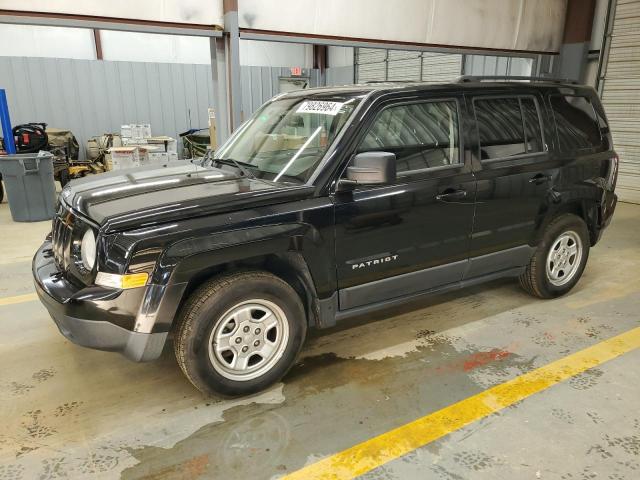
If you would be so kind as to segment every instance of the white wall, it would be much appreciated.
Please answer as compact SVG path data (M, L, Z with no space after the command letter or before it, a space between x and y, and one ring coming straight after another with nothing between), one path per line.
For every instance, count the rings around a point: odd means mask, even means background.
M21 56L84 59L95 59L95 49L92 31L86 29L0 24L0 56Z
M20 11L45 12L119 18L210 25L223 25L222 0L31 0L27 2L23 0L0 0L0 9Z
M240 27L262 30L301 33L327 36L359 38L443 45L556 52L561 46L567 0L319 0L238 0Z
M243 65L260 66L283 67L293 67L298 66L304 68L311 68L313 65L313 49L312 45L306 44L297 44L278 42L269 42L245 40L240 40L240 63Z
M170 35L150 34L102 30L101 35L103 56L104 60L167 63L182 63L205 64L210 64L209 39L202 37L190 37Z
M165 63L210 64L209 38L102 30L101 33L103 60L116 61ZM96 59L93 32L88 29L0 24L0 56L18 56L83 59ZM312 46L307 44L297 44L240 40L240 64L254 66L312 68Z

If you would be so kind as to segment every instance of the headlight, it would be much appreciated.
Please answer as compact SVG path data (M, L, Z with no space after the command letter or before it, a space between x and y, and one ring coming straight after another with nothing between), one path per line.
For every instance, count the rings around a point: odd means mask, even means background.
M81 245L81 251L80 249L82 263L87 270L92 271L95 265L96 259L96 240L92 228L87 229L82 238Z

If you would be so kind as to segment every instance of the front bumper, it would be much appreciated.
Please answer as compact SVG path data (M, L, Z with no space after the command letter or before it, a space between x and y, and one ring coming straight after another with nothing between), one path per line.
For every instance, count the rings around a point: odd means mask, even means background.
M67 339L81 346L103 350L120 352L126 357L134 361L150 361L159 357L163 349L168 332L145 333L133 331L139 307L143 301L146 287L142 287L128 290L118 290L94 286L80 288L65 279L59 271L50 252L51 243L47 240L37 252L33 259L32 268L36 292L60 331Z

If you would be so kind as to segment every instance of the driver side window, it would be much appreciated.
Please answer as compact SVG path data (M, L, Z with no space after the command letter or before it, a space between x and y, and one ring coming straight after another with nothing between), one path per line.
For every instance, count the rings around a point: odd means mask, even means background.
M358 153L376 151L394 152L397 160L396 164L398 173L403 173L437 167L460 164L459 139L459 125L457 104L455 100L441 100L399 105L386 108L380 112L357 150Z

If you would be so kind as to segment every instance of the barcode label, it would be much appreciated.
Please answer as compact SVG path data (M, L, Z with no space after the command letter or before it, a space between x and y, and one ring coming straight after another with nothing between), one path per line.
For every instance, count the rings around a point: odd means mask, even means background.
M296 113L311 113L331 115L335 115L339 113L343 103L339 102L327 101L304 101L298 109Z

